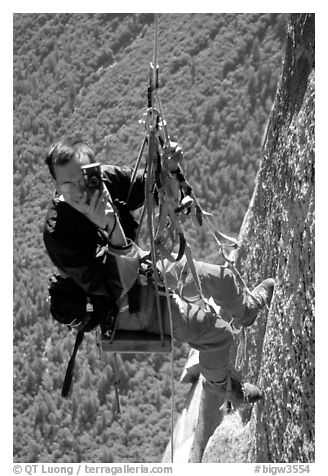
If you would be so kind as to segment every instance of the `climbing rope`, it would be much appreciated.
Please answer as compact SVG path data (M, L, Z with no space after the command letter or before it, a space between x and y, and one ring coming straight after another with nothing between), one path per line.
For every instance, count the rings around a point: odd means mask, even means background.
M153 64L156 68L157 64L157 60L158 46L158 33L159 29L158 27L159 21L158 23L159 18L159 14L155 12L154 17L154 45L153 60Z
M165 293L168 309L169 320L171 339L170 367L171 379L171 408L170 417L171 415L170 422L170 447L171 463L175 462L174 461L174 438L173 440L174 434L174 343L173 336L174 338L173 331L173 319L171 303L168 284L167 285L167 280L166 273L163 273L163 277ZM162 257L161 259L162 269L164 269L164 261Z
M164 346L164 336L163 321L160 302L159 281L157 269L156 265L157 261L157 255L155 241L155 225L154 188L155 184L159 182L159 174L161 165L158 155L156 132L156 128L158 125L158 117L155 113L156 111L153 107L153 101L154 91L158 90L158 69L157 61L158 39L158 14L155 14L154 48L153 63L150 67L150 83L148 91L148 136L147 134L148 149L146 173L146 182L145 193L148 228L150 238L151 256L153 271L153 276L155 288L156 302L160 332L162 343ZM170 430L171 464L174 460L174 443L173 439L174 429L174 362L173 323L171 303L167 281L165 273L162 274L164 285L164 289L167 305L167 309L169 317L171 340L171 350L170 354L171 370L171 407ZM157 100L160 98L157 93ZM163 267L163 258L161 258Z
M121 412L120 405L119 392L120 376L117 358L117 354L115 352L114 355L114 360L113 358L114 366L114 384L115 396L117 408L116 410L119 415Z
M239 337L239 343L237 349L235 361L235 367L237 371L241 371L243 368L247 358L247 334L245 328L241 328L241 329L238 335Z

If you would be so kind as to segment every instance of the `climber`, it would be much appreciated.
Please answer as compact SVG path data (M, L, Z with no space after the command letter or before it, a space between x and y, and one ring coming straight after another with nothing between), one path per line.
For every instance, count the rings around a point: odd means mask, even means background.
M126 199L131 182L131 168L108 165L102 165L103 190L95 192L88 201L81 167L96 162L94 153L85 142L79 139L67 139L55 143L48 152L46 161L56 189L46 216L44 228L44 240L47 251L52 261L62 274L71 278L87 293L92 296L111 298L113 305L107 312L115 314L117 329L134 330L144 330L159 334L159 325L156 316L155 293L151 280L141 279L142 263L148 252L140 249L134 242L137 223L132 213L144 203L144 177L138 171L127 203ZM262 392L257 386L232 379L228 370L229 354L236 327L248 327L254 322L260 310L270 303L273 293L274 281L270 278L265 280L253 290L254 300L240 290L230 269L226 267L195 261L204 296L214 300L217 312L211 312L200 302L192 302L191 298L198 294L192 276L188 274L184 282L182 297L176 293L177 277L184 267L185 259L175 263L164 260L162 264L158 263L158 269L166 275L169 286L173 291L170 296L173 318L173 333L175 338L199 350L201 372L205 378L205 387L225 398L226 392L230 390L230 400L236 406L244 402L252 403L262 398ZM161 303L164 319L164 333L170 334L166 300L162 298ZM127 297L136 285L139 301L133 309ZM172 154L180 154L181 149L172 143ZM79 330L85 325L85 314L80 317ZM234 324L228 323L233 319Z

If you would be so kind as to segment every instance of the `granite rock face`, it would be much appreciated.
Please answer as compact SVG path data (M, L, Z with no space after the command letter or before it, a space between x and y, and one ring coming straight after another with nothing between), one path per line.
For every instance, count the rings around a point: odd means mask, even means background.
M252 200L240 231L240 249L236 258L237 266L251 289L266 277L272 277L277 281L269 313L264 310L253 326L247 330L247 356L243 362L241 370L244 380L259 384L265 390L265 401L240 412L248 435L247 455L244 462L313 462L315 457L314 442L314 218L314 14L291 14L289 23L286 50L279 85L263 143L263 155ZM218 435L211 442L213 455L222 438ZM206 461L211 462L211 448L206 448ZM237 346L232 351L233 366ZM230 434L230 448L233 448L233 439ZM218 461L214 456L212 462Z
M240 232L241 250L238 259L242 272L249 283L255 284L268 276L274 277L277 283L270 311L267 317L253 326L249 332L248 359L245 363L243 373L249 381L257 381L265 391L265 403L257 405L254 420L254 444L249 454L249 461L276 462L303 462L314 461L314 229L314 14L292 14L289 25L286 51L282 74L263 147L263 158L252 201Z

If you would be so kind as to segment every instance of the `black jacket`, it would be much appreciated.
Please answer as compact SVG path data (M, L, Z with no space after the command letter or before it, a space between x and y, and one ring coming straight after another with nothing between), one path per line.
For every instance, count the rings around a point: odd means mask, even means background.
M138 248L132 241L135 237L135 232L138 225L130 212L142 206L144 202L144 179L142 173L138 172L128 204L126 201L131 182L132 170L131 168L106 165L102 167L103 179L118 210L123 229L129 241L126 247L116 248L109 244L104 233L85 216L55 196L51 203L46 216L43 236L46 249L54 265L81 286L89 294L108 296L116 301L124 295L133 285L138 274L139 258Z

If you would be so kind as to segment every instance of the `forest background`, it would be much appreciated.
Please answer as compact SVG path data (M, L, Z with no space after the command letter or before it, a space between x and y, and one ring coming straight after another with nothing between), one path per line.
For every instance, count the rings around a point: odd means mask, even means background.
M154 462L160 460L169 437L171 382L168 356L121 355L121 392L122 416L115 413L112 355L105 353L99 361L94 334L88 335L78 356L72 398L65 400L59 395L75 335L51 320L47 300L48 277L54 270L45 252L42 239L43 220L54 189L43 161L50 143L65 135L82 134L93 148L99 162L134 165L144 133L140 120L146 109L148 71L153 52L154 15L146 13L134 14L38 14L14 14L13 97L14 117L13 202L14 224L14 336L13 357L14 379L14 460L20 462ZM160 95L170 134L183 147L188 178L203 208L215 215L221 231L236 236L250 200L261 153L261 143L276 91L284 49L288 15L268 14L160 14L158 62L160 67ZM215 245L202 229L188 228L188 236L195 258L216 262L220 259ZM188 345L175 346L175 413L181 411L188 388L178 382L188 351Z

